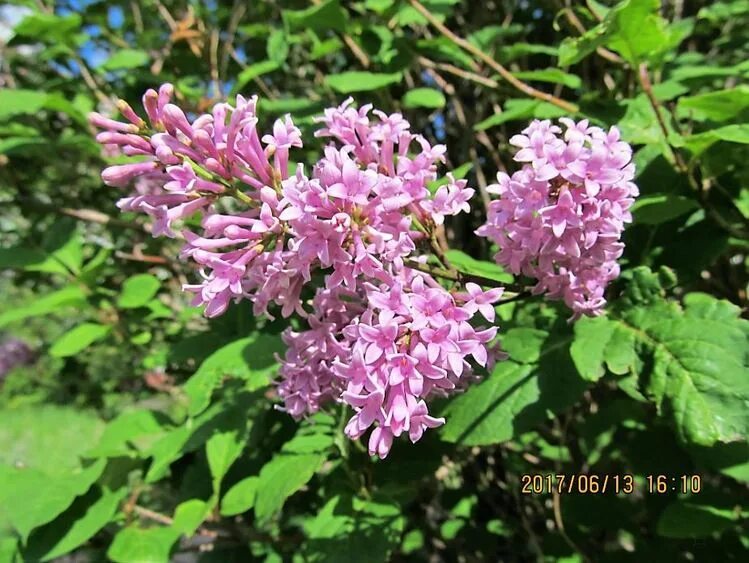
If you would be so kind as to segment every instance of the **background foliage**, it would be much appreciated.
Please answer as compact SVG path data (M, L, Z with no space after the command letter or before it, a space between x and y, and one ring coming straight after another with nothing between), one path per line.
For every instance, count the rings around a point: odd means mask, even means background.
M0 201L0 561L47 561L75 551L78 561L363 561L402 560L745 561L749 504L749 385L747 333L747 254L749 226L749 5L745 0L584 2L494 0L489 2L423 1L431 20L406 0L236 2L45 0L0 4ZM570 112L511 86L507 74L578 107L578 115L603 125L619 124L625 140L635 145L640 197L629 229L622 277L612 288L607 316L566 324L563 308L533 299L499 307L502 341L510 357L468 392L442 406L449 423L414 446L399 441L386 461L374 461L341 434L345 414L334 408L299 424L273 409L271 386L284 323L254 319L245 303L208 322L179 290L195 274L176 261L179 242L152 239L134 217L117 215L116 194L98 179L104 159L85 120L88 110L109 110L116 94L134 103L145 89L171 80L183 105L198 111L237 92L261 94L260 113L268 120L289 111L306 127L321 108L352 94L387 111L400 111L430 138L448 144L448 164L483 190L497 169L513 168L507 140L531 117L552 118ZM522 474L581 474L635 475L635 494L522 494ZM472 233L484 216L485 194L475 196L472 214L447 225L453 261L474 272L509 279L491 260L492 250ZM700 493L647 492L646 476L701 475Z

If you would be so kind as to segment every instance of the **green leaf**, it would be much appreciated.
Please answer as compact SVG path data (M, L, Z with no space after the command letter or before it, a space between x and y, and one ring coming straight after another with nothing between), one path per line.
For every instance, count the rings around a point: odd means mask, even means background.
M269 60L274 62L280 66L286 61L289 51L289 44L285 32L280 29L274 29L268 37L266 48L267 55Z
M500 443L532 428L547 418L549 412L558 412L574 404L588 385L578 375L571 361L569 350L570 336L532 329L512 329L504 334L503 345L511 358L498 362L492 373L482 382L469 388L467 392L451 400L444 412L447 421L441 433L443 440L469 445L483 445Z
M254 506L259 481L259 477L255 476L250 476L238 482L229 489L224 496L221 502L221 514L224 516L232 516L246 512Z
M331 29L340 32L346 32L346 11L340 5L339 0L328 0L328 1L315 5L303 10L282 10L282 17L285 24L293 31L304 29L311 29L317 31L325 31Z
M616 51L634 65L642 61L654 60L657 55L669 44L669 37L668 22L659 15L660 5L659 0L628 0L630 1L614 8L607 16L612 16L610 28L610 37L607 43L608 47Z
M623 300L609 318L579 321L585 325L575 331L581 337L580 348L590 347L589 352L581 351L574 356L581 373L599 376L604 362L614 371L633 370L640 378L640 383L661 414L671 419L682 442L705 446L720 442L745 440L749 432L749 381L745 376L747 369L747 341L749 322L739 318L739 308L702 294L685 298L685 309L657 294L657 286L652 286L654 278L647 268L638 268L634 272L649 285L643 294L636 281L631 282ZM636 354L642 356L642 361L632 361ZM634 302L629 296L641 296ZM594 330L598 330L600 334L592 336Z
M548 68L544 69L525 71L519 71L512 73L518 78L522 80L547 82L564 85L572 89L577 89L581 87L582 83L581 78L576 75L565 72L557 68Z
M27 305L13 309L0 314L0 329L14 322L21 321L30 317L37 317L43 315L48 315L69 307L79 307L85 304L86 300L86 296L81 288L76 285L70 285L63 288L38 298Z
M726 444L721 443L717 443L710 447L691 447L689 450L692 457L700 463L710 468L717 470L726 475L738 481L749 483L749 444L745 442L735 442Z
M677 27L669 28L668 22L659 15L660 4L659 0L625 0L609 11L603 21L577 38L566 38L559 47L559 66L568 66L579 61L604 44L619 54L634 66L643 61L652 61L657 62L664 52L676 46L687 30Z
M500 282L509 283L513 281L513 276L509 274L499 265L493 262L478 260L459 250L450 250L445 254L450 263L462 272L488 278Z
M327 452L334 444L333 431L334 433L333 418L316 416L310 422L299 429L293 439L283 445L282 451L263 466L258 477L256 494L253 505L258 520L265 521L281 509L286 499L305 485L319 469L327 458Z
M685 137L683 139L684 146L691 151L695 158L700 155L714 144L720 141L742 144L749 144L749 124L734 124Z
M215 433L206 443L206 455L213 482L213 488L215 496L219 494L221 481L228 471L230 467L239 457L245 445L245 436L239 434L236 430Z
M471 33L467 36L467 40L475 45L484 51L488 51L496 44L501 44L502 42L509 43L509 39L522 34L524 30L522 24L511 24L509 25L487 25L476 31Z
M668 505L658 519L656 530L659 535L668 538L702 538L711 536L729 529L735 525L738 515L731 510L679 500Z
M562 116L567 115L564 111L550 103L536 100L516 99L506 101L502 112L491 116L484 120L474 125L474 130L481 131L500 125L507 122L519 120L524 121L534 117L541 119L551 119Z
M403 3L395 14L395 21L400 26L423 25L429 24L424 17L413 7ZM461 0L423 0L422 3L437 20L441 22L445 20L453 11L453 6Z
M749 108L749 85L738 85L731 89L709 92L692 96L681 97L678 102L676 114L683 118L700 122L708 120L722 122L733 120Z
M71 272L77 276L80 272L83 264L83 247L78 226L74 220L65 219L56 222L45 234L42 244L43 249L48 255L48 259L43 263L30 269L59 271L70 275Z
M0 248L0 269L18 268L31 269L40 265L48 261L48 256L44 251L24 246L17 246L6 248ZM65 273L65 268L55 262L51 265L57 273Z
M19 551L19 543L17 537L8 531L8 535L0 534L0 563L21 563L22 561Z
M715 2L701 7L697 16L700 19L704 19L716 24L745 15L749 12L749 6L742 0L738 0L731 2Z
M115 537L107 552L107 557L117 563L165 563L169 561L172 548L180 536L180 532L172 527L154 527L146 529L134 526L130 526L121 530Z
M390 560L391 551L399 545L405 524L405 520L398 505L390 502L365 500L342 495L331 498L323 507L315 517L304 524L307 540L303 546L302 553L306 562L345 563L352 561L364 563L377 563Z
M215 434L235 431L242 441L246 440L252 424L251 413L259 394L239 391L224 396L224 400L211 406L194 418L188 418L184 424L170 430L154 441L147 449L145 455L154 458L145 476L145 481L151 483L163 478L172 463L187 453L199 449Z
M145 410L131 410L123 413L107 424L96 446L87 452L88 457L130 457L136 455L152 442L164 433L164 428L157 415L153 411Z
M111 326L104 325L93 323L83 323L65 333L54 342L50 349L50 354L54 357L68 357L76 355L88 347L95 342L104 338L108 335L111 330Z
M310 60L315 61L320 59L330 54L339 52L343 47L343 43L337 36L333 36L323 41L315 40L312 49L309 54Z
M122 487L115 491L104 488L94 487L86 494L76 499L72 506L52 523L34 532L29 539L29 543L24 553L25 560L42 561L47 561L64 555L86 542L114 518L121 502L127 496L127 487Z
M339 93L346 94L350 93L375 90L392 84L399 83L402 79L402 75L400 72L394 73L378 73L358 71L351 71L338 74L329 75L325 77L325 81L328 86Z
M692 198L682 196L667 194L669 195L655 195L638 198L632 207L632 211L635 223L652 225L664 223L699 208L699 204Z
M234 88L235 91L241 91L249 82L258 77L276 70L280 68L280 64L274 60L265 60L250 65L243 69L238 76L236 85Z
M473 61L473 59L456 45L444 37L439 37L432 39L419 39L416 44L417 51L424 55L437 60L450 62L462 68L470 69Z
M314 475L322 465L326 457L321 454L277 454L272 460L264 465L260 472L257 485L257 491L254 506L257 519L262 522L267 520L281 509L286 499L303 487Z
M155 276L148 274L139 274L129 278L123 283L120 294L117 301L117 306L123 309L136 308L145 306L157 293L160 287L161 283Z
M76 497L86 492L102 473L106 464L105 460L99 460L93 464L85 468L51 474L30 468L23 468L0 465L0 528L4 522L13 527L25 542L32 530L53 520L70 506ZM24 510L17 510L21 505Z
M563 67L569 66L578 62L593 52L599 47L603 45L609 33L607 25L601 23L585 31L585 33L578 37L568 37L563 40L559 46L558 55L559 65Z
M402 99L403 106L406 108L414 108L418 107L431 108L435 109L444 107L446 102L444 94L440 91L432 88L416 88L407 92Z
M149 63L150 57L146 51L135 49L120 49L115 52L102 64L100 68L105 71L122 70L129 70L144 66Z
M0 90L0 120L18 115L31 115L35 114L44 108L48 97L47 93L33 90L13 89L4 88Z
M601 378L605 373L604 366L616 375L623 375L636 371L639 361L634 347L635 337L632 333L612 322L607 317L586 317L577 321L574 327L575 337L570 349L571 356L580 375L588 381L595 381Z
M198 499L192 499L179 504L175 510L172 527L180 533L188 537L193 536L196 530L210 513L214 505Z
M209 405L212 392L225 377L234 377L246 380L248 389L252 390L265 386L277 368L275 354L283 352L284 346L280 336L268 334L255 334L226 345L209 356L200 366L196 372L186 383L183 388L189 400L189 414L193 416L201 412Z
M406 533L403 537L400 549L401 553L408 555L421 549L424 545L424 536L421 530L415 529Z
M42 150L42 148L50 143L50 140L39 137L11 137L0 140L0 154L13 155L21 155L32 154L36 151Z
M56 42L68 43L76 31L79 30L82 24L82 17L78 14L74 13L63 16L47 13L34 13L25 17L14 29L16 35L32 38L37 41Z
M97 441L103 430L103 424L97 417L82 411L69 408L47 405L36 407L29 407L14 409L5 408L0 410L0 465L37 469L47 473L67 473L80 467L80 460Z
M466 521L462 519L458 518L451 518L442 523L440 527L440 535L445 539L449 541L454 539L466 525Z
M645 95L641 94L634 98L625 100L623 104L626 109L624 115L618 123L622 136L628 143L650 145L659 147L661 154L668 154L668 149L652 106ZM671 126L667 124L670 134L675 134Z
M542 44L535 44L519 41L506 46L501 47L499 53L499 58L506 63L511 62L518 58L525 56L542 54L554 57L558 55L558 48L553 46Z

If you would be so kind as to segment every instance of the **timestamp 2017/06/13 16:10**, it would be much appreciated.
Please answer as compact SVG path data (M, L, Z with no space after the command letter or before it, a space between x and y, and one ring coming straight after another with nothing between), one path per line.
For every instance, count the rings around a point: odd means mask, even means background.
M702 480L700 475L678 475L672 476L660 474L646 475L642 478L629 474L550 474L521 474L521 494L528 494L599 494L611 493L618 494L633 494L637 491L652 494L680 493L685 494L698 494L702 488Z

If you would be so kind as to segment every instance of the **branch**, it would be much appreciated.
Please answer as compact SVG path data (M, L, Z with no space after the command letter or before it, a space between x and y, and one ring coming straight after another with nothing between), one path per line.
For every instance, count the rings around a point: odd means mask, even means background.
M706 183L695 179L691 168L684 159L680 151L669 144L669 132L661 111L661 106L654 94L646 62L642 63L639 68L638 76L640 84L656 116L657 123L672 154L676 165L679 172L685 175L690 185L696 192L698 201L708 215L720 227L732 236L743 239L749 239L749 233L741 229L737 229L710 205L707 195ZM729 199L732 206L741 218L744 224L749 228L749 219L738 209L733 201Z
M515 284L503 283L491 278L473 274L470 274L456 270L449 270L444 268L432 266L411 260L406 260L405 265L409 268L441 278L463 284L470 282L476 283L480 285L492 287L500 287L510 291L520 294L527 292L525 287ZM513 297L505 301L517 298Z
M567 19L574 28L583 36L587 31L568 3L567 7L565 7L563 11ZM617 64L623 64L626 62L622 58L615 53L603 47L596 48L596 53L603 58Z
M670 148L677 166L682 173L688 173L688 166L679 152L672 149L669 140L669 133L664 119L660 110L660 105L654 94L646 63L642 63L639 68L638 76L641 86L653 109L656 116L656 119L664 137L665 142Z
M464 50L481 60L500 75L503 79L519 90L531 97L551 103L571 113L575 113L579 110L576 105L536 89L517 78L503 66L479 48L454 33L437 19L417 0L409 0L410 4L435 28L448 39Z
M420 64L428 68L442 70L464 79L470 81L492 88L499 88L499 83L495 80L476 73L464 70L454 65L447 63L438 63L420 55L417 60Z

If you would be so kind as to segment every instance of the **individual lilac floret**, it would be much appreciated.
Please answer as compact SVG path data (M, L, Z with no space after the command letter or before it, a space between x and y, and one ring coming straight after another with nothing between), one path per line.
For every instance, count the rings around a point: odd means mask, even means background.
M515 273L538 279L534 293L545 293L549 299L562 299L573 311L573 319L583 315L598 315L605 304L604 292L608 283L619 275L617 260L625 247L620 240L625 224L631 221L630 208L639 191L633 181L635 170L630 145L620 140L619 130L614 126L607 132L583 120L578 123L564 117L561 121L566 131L548 120L532 122L522 133L511 138L510 143L519 148L514 160L526 164L511 176L499 172L498 183L488 187L488 191L500 195L490 206L487 223L478 229L477 234L490 238L500 249L495 257L497 262Z

